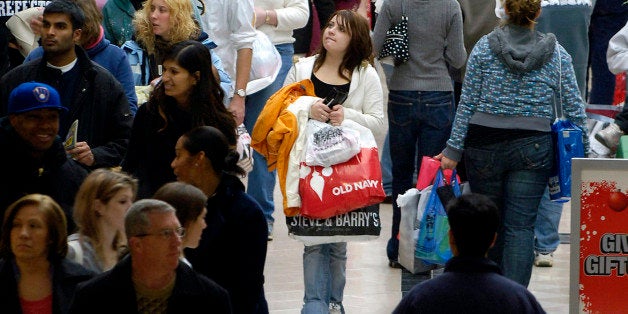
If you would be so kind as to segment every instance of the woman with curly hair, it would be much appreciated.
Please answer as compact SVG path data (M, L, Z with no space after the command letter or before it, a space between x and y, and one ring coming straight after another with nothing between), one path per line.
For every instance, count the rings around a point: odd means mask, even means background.
M214 126L225 134L230 145L235 146L237 141L235 119L222 103L224 94L211 70L211 57L208 49L198 41L187 40L174 45L170 52L163 56L163 76L152 93L147 104L140 107L134 121L128 151L122 165L123 170L139 179L138 199L150 197L165 183L175 181L175 177L170 167L170 163L175 157L174 147L179 137L194 127L206 125Z
M137 11L133 20L135 31L134 40L128 41L122 46L128 57L134 73L135 85L157 84L155 80L162 75L164 57L174 44L187 40L194 40L200 42L210 50L217 46L201 29L199 24L193 17L194 12L191 2L186 0L147 0L141 10ZM220 81L225 93L230 91L230 78L221 65L220 59L212 50L211 55L213 73Z

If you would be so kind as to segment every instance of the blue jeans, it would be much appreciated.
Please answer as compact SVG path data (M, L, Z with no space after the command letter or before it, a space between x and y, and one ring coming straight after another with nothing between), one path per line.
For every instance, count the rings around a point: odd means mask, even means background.
M390 90L389 95L388 109L390 152L392 163L392 176L393 200L413 186L415 171L420 168L422 156L435 156L443 150L450 134L454 113L454 108L452 92L438 91L402 91ZM391 236L387 248L387 253L389 260L398 260L398 241L397 236L399 231L400 215L400 209L394 200L393 202L393 216Z
M548 183L551 168L553 164L553 152L551 134L547 134L515 139L508 141L470 147L466 148L464 156L471 190L475 193L485 194L492 199L501 211L501 223L496 243L489 251L489 257L500 265L505 276L525 286L529 284L534 258L534 227L540 202Z
M549 188L546 188L540 203L534 231L535 235L535 251L544 254L553 253L557 248L560 243L560 240L558 230L563 208L563 203L560 203L551 201L549 194Z
M628 18L628 6L623 6L623 1L611 0L597 0L591 16L589 31L589 45L590 75L591 84L588 104L612 104L614 97L615 82L616 76L609 71L606 56L609 40L625 25Z
M387 195L392 195L392 163L390 153L389 135L387 132L383 146L382 151L382 155L380 163L381 167L382 175L382 182L384 190Z
M382 150L381 164L382 176L382 182L386 195L392 195L392 163L390 155L389 142L389 135L387 132L385 139ZM381 65L385 75L387 86L390 82L390 78L394 70L394 66L389 64L381 63Z
M264 157L255 150L253 154L254 165L253 169L248 175L247 193L257 201L260 205L268 222L272 223L274 219L272 215L274 211L273 193L276 181L276 171L269 172L267 168L267 163ZM282 88L288 72L292 65L292 58L294 53L293 44L281 44L275 46L281 55L282 65L277 77L273 83L267 87L253 94L246 97L246 106L244 123L249 133L252 133L256 121L267 101L275 92Z
M342 305L343 297L343 293L346 281L346 264L347 258L346 254L347 248L346 242L341 242L337 243L331 243L309 246L305 246L303 256L304 286L304 303L301 314L313 314L328 313L330 301Z

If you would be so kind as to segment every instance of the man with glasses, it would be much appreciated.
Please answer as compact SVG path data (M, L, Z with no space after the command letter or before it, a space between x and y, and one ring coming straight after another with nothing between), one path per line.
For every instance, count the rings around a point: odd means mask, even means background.
M162 201L151 199L144 199L133 204L125 215L125 230L128 241L129 255L125 257L111 270L102 274L83 284L77 290L69 313L205 313L209 311L213 313L232 313L228 293L221 287L206 277L197 273L179 259L182 247L182 237L185 233L177 218L173 207Z

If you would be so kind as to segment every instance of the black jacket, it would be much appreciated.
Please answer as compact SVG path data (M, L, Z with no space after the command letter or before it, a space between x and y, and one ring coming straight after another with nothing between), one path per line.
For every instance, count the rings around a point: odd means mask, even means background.
M230 293L234 314L257 314L268 313L268 308L263 289L265 260L267 249L267 224L261 208L257 202L244 192L244 187L242 183L237 177L230 175L224 175L214 195L208 199L206 207L208 211L205 219L207 226L203 231L198 248L185 250L186 257L196 271L207 276L226 289Z
M95 273L85 268L80 265L66 259L52 263L53 273L53 314L63 314L67 313L78 284L93 277ZM8 314L17 314L22 313L18 292L14 263L12 260L0 259L0 302L1 308L0 312Z
M110 313L127 314L138 313L138 308L136 300L136 294L132 280L131 256L126 256L112 269L80 285L71 306L70 312L79 314L88 313ZM175 286L168 302L168 313L231 313L229 297L226 291L214 282L197 273L184 263L179 262L176 272Z
M164 129L165 123L157 111L157 109L151 110L152 106L158 106L148 103L141 106L136 114L131 134L128 150L122 164L122 169L126 172L131 174L139 180L138 199L150 198L163 184L177 180L170 165L175 156L175 145L179 137L194 127L191 114L180 109L174 105L170 106L171 117L168 122L168 127Z
M32 157L32 147L18 135L11 125L8 117L0 118L0 146L2 150L0 157L0 213L3 218L7 206L23 196L33 193L45 194L51 196L64 210L68 223L68 232L74 231L74 224L72 218L72 208L76 192L87 174L87 170L76 162L68 158L64 149L61 139L57 137L51 148L44 153L44 157L39 160Z
M453 257L447 262L444 273L432 279L423 282L415 286L401 301L394 311L393 314L412 313L456 313L470 313L513 314L517 313L528 314L545 312L532 294L523 286L503 276L497 264L485 258L463 257Z
M64 138L74 120L79 119L78 134L78 141L86 141L94 154L95 162L92 168L109 167L118 166L126 152L133 119L123 87L108 71L91 61L84 50L78 46L75 47L80 75L75 90L72 104L63 104L70 110L62 117L59 132L60 136ZM9 95L12 90L23 82L34 81L46 83L56 88L60 94L61 71L47 66L45 53L44 57L23 64L5 74L0 81L0 116L6 115Z

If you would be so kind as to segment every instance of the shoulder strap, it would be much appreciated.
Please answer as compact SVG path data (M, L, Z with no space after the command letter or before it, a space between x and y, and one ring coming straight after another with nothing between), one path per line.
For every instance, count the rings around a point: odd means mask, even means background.
M555 118L559 119L563 117L562 104L562 59L559 46L558 41L557 41L555 46L556 48L558 59L559 66L558 87L558 99L554 101L554 110Z
M73 240L68 242L68 246L73 248L75 254L74 257L73 261L79 264L82 264L83 256L83 252L80 240L76 239L78 240Z

